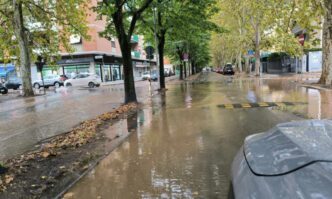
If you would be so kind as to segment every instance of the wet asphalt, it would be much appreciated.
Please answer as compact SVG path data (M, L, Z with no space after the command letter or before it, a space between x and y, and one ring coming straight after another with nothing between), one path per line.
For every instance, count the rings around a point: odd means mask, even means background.
M8 96L0 96L0 161L10 158L16 155L32 149L39 144L39 142L62 133L70 131L76 125L83 121L94 118L101 114L112 110L122 104L124 99L123 84L117 85L110 85L98 88L91 89L87 88L75 88L67 89L63 87L55 90L53 88L47 91L47 95L38 96L29 98L16 97L10 100L5 99ZM138 99L143 102L147 100L153 92L153 84L151 88L148 82L137 82L136 87L138 95Z
M215 73L207 73L201 75L196 81L190 82L169 84L166 95L154 95L145 102L144 108L132 117L121 121L112 130L122 132L133 132L127 140L103 160L99 165L83 178L67 193L66 198L88 199L93 198L114 198L118 199L155 198L227 198L229 188L231 163L236 153L241 146L245 137L252 134L266 131L279 123L307 119L317 119L332 118L332 92L306 88L298 85L290 78L259 79L251 78L236 79L232 77L225 77ZM248 108L225 108L225 104L261 103L263 102L292 102L291 106L258 107Z

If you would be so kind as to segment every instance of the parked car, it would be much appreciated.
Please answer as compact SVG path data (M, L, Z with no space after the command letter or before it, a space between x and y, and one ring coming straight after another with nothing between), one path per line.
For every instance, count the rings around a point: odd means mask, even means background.
M48 75L44 77L44 85L43 84L42 79L33 81L32 85L33 85L34 88L39 89L40 87L44 87L45 85L45 88L47 88L51 86L53 86L58 87L63 86L63 81L62 81L60 76L58 75Z
M65 87L77 86L93 88L95 87L99 87L101 83L101 80L99 76L94 74L79 74L74 77L74 78L66 80L64 83Z
M218 68L214 71L217 73L222 74L223 73L223 69L222 68Z
M151 75L150 80L153 81L158 81L158 71L157 70L153 70L152 72L151 70Z
M7 94L8 93L8 89L1 83L0 84L0 93L3 94Z
M235 73L233 69L232 64L226 64L222 71L222 74L225 75L234 75Z
M151 76L150 77L150 72L148 71L146 72L144 72L142 76L142 80L149 80Z
M10 76L9 78L8 76L7 82L6 80L5 87L8 89L12 89L16 90L19 89L22 84L22 79L16 76Z
M320 198L325 199L332 198L332 120L310 120L304 121L281 124L265 133L256 134L250 136L245 139L244 144L236 156L232 164L232 184L230 194L230 198L241 199L255 198L256 199L270 199Z

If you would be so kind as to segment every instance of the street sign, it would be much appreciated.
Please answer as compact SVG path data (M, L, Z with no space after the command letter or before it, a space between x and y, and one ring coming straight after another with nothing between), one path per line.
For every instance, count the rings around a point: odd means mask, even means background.
M303 34L299 35L298 39L300 44L303 46L305 42L305 36L306 35Z
M253 56L254 55L254 51L252 50L248 50L248 54L249 56Z
M184 62L188 62L189 60L189 54L188 53L184 53L183 56L183 60Z
M95 56L95 59L103 59L103 56L102 55L99 55Z

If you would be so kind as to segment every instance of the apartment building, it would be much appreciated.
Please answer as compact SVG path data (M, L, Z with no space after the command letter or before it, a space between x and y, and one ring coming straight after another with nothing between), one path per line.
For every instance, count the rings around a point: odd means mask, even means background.
M71 36L70 41L71 45L74 47L75 51L71 53L61 52L61 60L58 61L59 69L58 73L67 75L69 77L75 76L76 74L83 73L93 73L99 75L103 82L122 80L123 78L123 70L121 50L117 38L112 38L111 41L108 40L99 36L99 32L103 31L106 24L105 20L97 20L97 14L91 10L87 10L88 14L87 20L89 29L87 33L91 36L90 40L86 40L79 36ZM144 50L144 37L140 35L133 35L131 39L132 51L132 56L134 71L134 75L135 79L141 79L142 74L150 69L150 67L156 65L156 61L146 59L146 54ZM44 74L55 72L50 68L45 68ZM96 6L97 4L97 0L91 0L91 7Z

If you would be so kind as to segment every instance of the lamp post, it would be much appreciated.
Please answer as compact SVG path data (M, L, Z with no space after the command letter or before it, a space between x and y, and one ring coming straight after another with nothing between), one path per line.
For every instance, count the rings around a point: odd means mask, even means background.
M45 62L43 58L41 57L43 56L38 56L37 58L37 62L35 62L36 66L37 66L37 70L41 73L42 85L43 85L44 95L46 94L45 86L44 83L43 72L43 68L45 64Z

